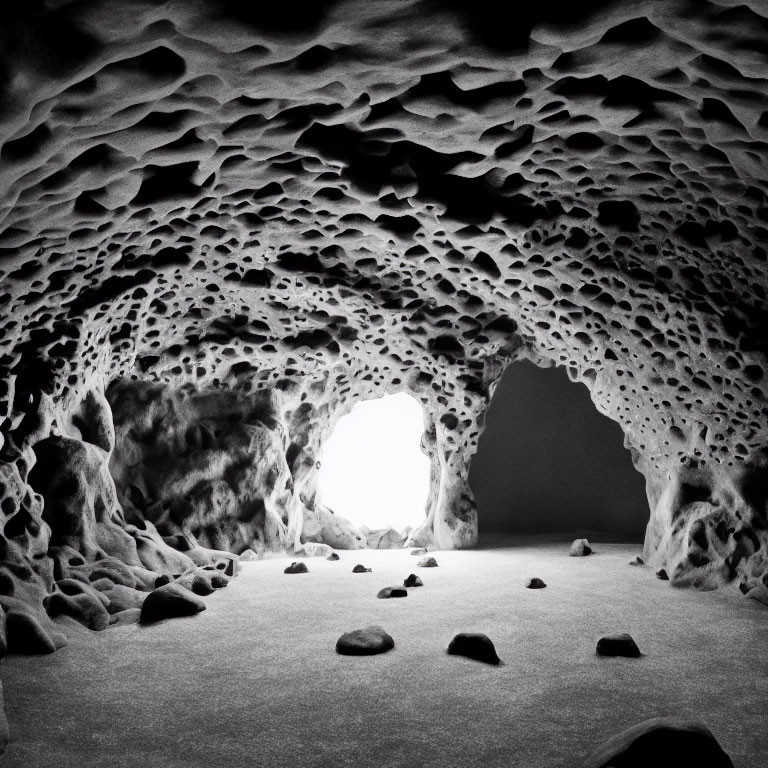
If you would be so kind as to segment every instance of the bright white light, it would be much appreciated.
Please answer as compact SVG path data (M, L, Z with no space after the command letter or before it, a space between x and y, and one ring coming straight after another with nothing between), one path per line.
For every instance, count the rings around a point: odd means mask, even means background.
M416 526L424 520L429 486L430 465L428 457L421 452L420 442L423 431L423 416L419 403L405 392L357 403L349 414L339 420L332 434L323 447L318 482L320 501L358 526L366 526L372 530L389 527L402 531L406 526Z

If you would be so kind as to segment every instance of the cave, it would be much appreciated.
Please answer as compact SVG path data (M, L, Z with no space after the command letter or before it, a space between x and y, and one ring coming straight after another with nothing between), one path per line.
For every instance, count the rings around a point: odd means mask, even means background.
M285 2L96 0L13 0L0 6L0 758L7 768L216 765L522 766L532 768L682 765L763 768L768 762L765 637L768 603L768 14L764 0L619 1L513 3L447 0ZM346 513L323 484L324 451L356 409L404 397L416 419L401 433L421 482L412 518L396 524L359 499ZM381 494L408 490L402 465L376 479Z
M505 533L534 535L572 532L575 538L587 536L596 540L631 541L642 545L649 514L644 478L633 466L631 452L623 446L623 433L616 423L598 412L591 400L588 389L579 382L571 382L564 368L541 368L525 360L508 366L494 390L484 420L483 430L470 466L469 481L477 507L479 535Z

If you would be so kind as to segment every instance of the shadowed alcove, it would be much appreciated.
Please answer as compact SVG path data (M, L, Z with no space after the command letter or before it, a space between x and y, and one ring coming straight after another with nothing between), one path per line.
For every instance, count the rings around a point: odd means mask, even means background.
M630 452L623 446L622 428L596 410L586 387L570 381L563 368L542 368L524 360L507 367L492 397L477 451L471 463L469 481L477 504L479 532L548 533L552 532L593 531L618 535L641 541L649 514L643 476L633 467Z

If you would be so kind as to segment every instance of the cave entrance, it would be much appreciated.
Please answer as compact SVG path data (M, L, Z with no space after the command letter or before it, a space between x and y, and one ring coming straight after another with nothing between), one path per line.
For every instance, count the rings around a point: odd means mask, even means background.
M485 418L485 428L470 467L469 482L476 500L480 533L605 533L609 539L642 541L649 514L644 478L633 466L630 453L623 445L623 433L619 425L597 411L585 385L572 382L562 368L540 368L526 360L508 366L495 391Z
M408 394L402 392L356 403L350 413L340 418L321 452L318 485L319 500L336 513L345 517L358 527L373 531L392 528L400 532L424 522L430 479L430 461L420 448L424 426L421 405Z

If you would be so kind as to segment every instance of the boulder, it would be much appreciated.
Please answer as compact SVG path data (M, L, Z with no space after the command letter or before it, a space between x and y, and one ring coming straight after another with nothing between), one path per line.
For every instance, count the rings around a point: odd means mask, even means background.
M459 655L482 662L498 666L501 662L496 652L494 644L487 635L480 633L458 633L451 641L446 652L451 655Z
M406 588L398 586L394 586L390 587L385 587L378 592L377 597L381 599L398 598L406 597L409 595Z
M395 644L393 638L381 627L376 625L344 633L338 640L336 644L336 652L342 655L351 655L356 656L380 654L392 649Z
M195 615L207 608L201 599L189 590L177 583L171 583L160 587L149 593L143 603L140 618L141 623L153 623L164 619Z
M574 540L570 546L569 555L573 557L586 556L590 555L593 551L587 539L583 538Z
M596 648L596 654L604 656L613 656L638 657L642 655L637 645L631 635L623 633L604 636L599 639Z
M691 765L700 768L733 768L733 763L706 726L698 722L678 717L659 717L647 720L626 729L605 741L580 764L584 768L683 768Z
M547 586L545 582L541 579L537 577L531 577L526 583L526 588L531 589L542 589Z
M416 564L420 567L438 567L438 564L435 558L430 556L422 559Z
M358 564L353 567L352 572L355 573L363 573L372 572L372 568L368 568L361 564Z
M645 564L644 560L641 557L637 556L634 559L629 562L629 565L634 566L644 566Z
M309 557L328 557L332 552L332 547L327 544L321 543L308 542L303 545L304 553Z
M65 643L57 643L57 638L50 635L42 626L38 619L28 613L17 610L9 610L6 615L7 652L23 654L45 654L52 653Z
M293 561L289 566L284 569L284 573L289 574L299 574L308 572L308 568L306 564L300 561Z
M668 581L669 577L665 569L661 568L656 571L655 575L659 580Z
M423 582L419 576L415 574L410 574L404 581L404 586L408 588L413 587L419 587L423 586Z

